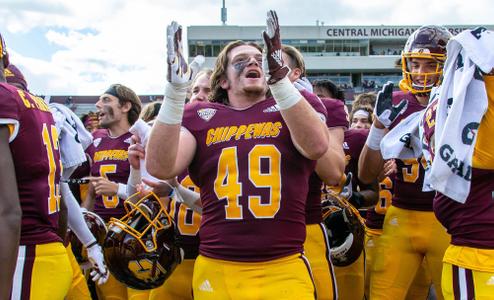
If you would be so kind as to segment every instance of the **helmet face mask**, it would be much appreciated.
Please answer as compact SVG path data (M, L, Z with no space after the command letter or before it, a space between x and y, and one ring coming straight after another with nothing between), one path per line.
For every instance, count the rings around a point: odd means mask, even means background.
M162 205L157 196L152 193L142 198L137 194L130 197L124 203L127 213L123 218L117 219L112 218L109 224L109 231L105 240L103 247L106 262L110 271L118 280L135 289L151 289L160 286L171 274L175 268L181 261L182 257L180 249L175 242L174 226L171 218Z
M446 28L438 26L422 26L410 35L402 52L401 64L402 68L403 78L400 82L400 88L406 92L408 91L414 94L429 94L433 87L440 85L442 77L443 67L446 57L446 46L451 36L449 32ZM422 67L420 71L413 67L420 60L422 65L426 65L425 72Z

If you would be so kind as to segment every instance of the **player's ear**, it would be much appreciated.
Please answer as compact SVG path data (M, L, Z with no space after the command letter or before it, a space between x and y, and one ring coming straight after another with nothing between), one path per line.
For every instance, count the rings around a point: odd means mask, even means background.
M132 103L130 101L126 101L124 105L122 105L122 108L123 112L129 112L132 107Z
M302 73L301 69L297 68L293 68L291 71L291 74L297 78L300 78L302 74Z
M224 77L220 80L220 85L222 89L227 90L229 89L230 85L230 83L228 79Z

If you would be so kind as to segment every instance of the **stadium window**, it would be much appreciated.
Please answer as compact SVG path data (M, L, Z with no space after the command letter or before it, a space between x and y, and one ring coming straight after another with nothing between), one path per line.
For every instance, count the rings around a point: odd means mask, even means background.
M204 56L207 57L213 57L212 45L206 45L204 51L205 49L204 54L205 52Z

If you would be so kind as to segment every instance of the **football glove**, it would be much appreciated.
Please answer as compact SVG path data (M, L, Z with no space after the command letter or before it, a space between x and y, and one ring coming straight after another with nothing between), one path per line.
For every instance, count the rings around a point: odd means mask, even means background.
M379 121L387 128L393 123L395 119L407 109L408 102L406 99L402 99L397 105L393 105L392 101L393 93L393 83L388 81L378 93L376 103L374 110L374 114Z
M268 84L273 84L284 78L288 74L290 70L284 63L282 53L279 24L277 15L275 11L271 10L267 12L267 30L262 32L265 45L263 52L263 58L262 67Z

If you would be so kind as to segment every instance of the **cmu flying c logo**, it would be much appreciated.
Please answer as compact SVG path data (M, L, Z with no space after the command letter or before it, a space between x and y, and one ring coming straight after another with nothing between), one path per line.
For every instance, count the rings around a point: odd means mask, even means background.
M472 123L469 123L463 128L462 133L462 140L463 144L468 145L472 145L474 139L476 134L476 132L479 126L479 123L475 122L470 122Z

